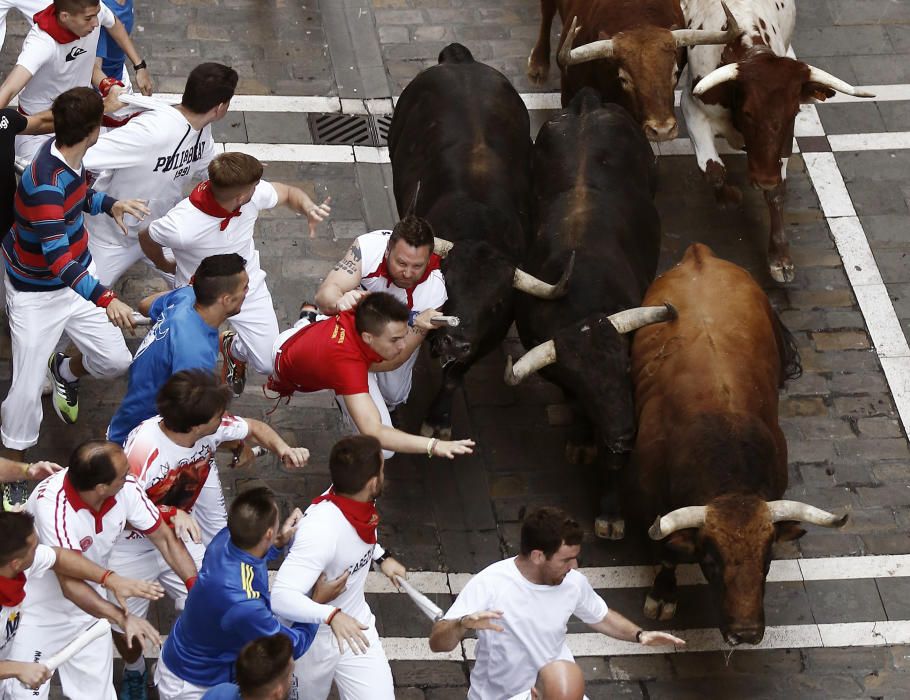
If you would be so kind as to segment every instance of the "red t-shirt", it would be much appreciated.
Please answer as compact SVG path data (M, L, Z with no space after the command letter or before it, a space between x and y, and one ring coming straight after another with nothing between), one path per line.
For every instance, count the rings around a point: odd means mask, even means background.
M356 330L353 311L345 311L335 316L306 326L285 342L277 359L274 376L270 380L270 387L285 395L294 391L309 392L330 389L341 395L369 393L368 378L369 367L376 362L380 362L384 359L364 343Z

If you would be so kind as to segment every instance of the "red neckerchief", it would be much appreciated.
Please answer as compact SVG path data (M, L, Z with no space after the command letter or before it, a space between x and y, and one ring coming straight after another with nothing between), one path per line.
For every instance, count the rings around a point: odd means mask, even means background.
M98 511L93 510L88 504L84 502L80 494L71 483L67 474L64 478L63 488L67 499L74 511L85 509L91 513L94 519L95 529L95 534L100 533L103 529L103 516L116 505L116 496L108 497L102 504Z
M241 212L240 208L233 211L228 211L219 204L212 193L210 185L210 181L206 180L197 185L190 194L189 201L200 211L210 216L223 219L220 225L220 230L224 231L227 227L233 217L239 216Z
M359 537L367 544L375 544L377 540L377 529L379 518L374 502L361 502L336 494L333 486L327 493L316 498L312 501L314 505L327 500L333 503L342 513L347 520L355 529Z
M16 577L12 578L0 577L0 607L15 607L21 604L25 596L25 588L26 578L24 573L20 573Z
M43 10L35 14L33 18L38 27L47 33L59 44L68 44L80 39L80 37L59 23L55 10L55 6L53 3Z
M412 287L405 290L407 297L407 305L409 309L413 307L413 293L417 286L427 280L432 272L440 268L441 258L432 252L424 273ZM392 279L388 272L387 261L387 256L384 255L377 269L373 272L364 276L364 279L373 278L385 278L387 282L387 288L392 285Z

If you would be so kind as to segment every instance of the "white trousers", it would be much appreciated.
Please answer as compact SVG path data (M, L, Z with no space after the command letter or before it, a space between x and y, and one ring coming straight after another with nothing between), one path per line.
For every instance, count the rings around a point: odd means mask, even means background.
M99 240L91 233L88 245L96 268L99 281L106 287L112 287L128 269L138 262L143 262L154 272L165 280L170 287L174 287L175 279L173 274L163 272L156 267L144 254L137 239L123 236L121 243L110 243L104 240Z
M49 358L64 330L83 355L83 364L92 376L110 378L123 374L128 368L132 358L120 330L108 321L105 310L86 300L70 288L44 292L27 292L16 290L4 274L7 312L12 340L12 356L13 366L11 387L0 409L0 435L4 446L10 449L23 450L37 444L43 413L41 395Z
M30 163L43 145L49 140L56 136L52 132L51 134L31 135L17 135L15 138L15 153L16 157Z
M311 646L303 656L295 661L294 683L288 700L324 700L329 694L333 680L337 686L341 700L394 700L394 686L390 667L374 623L364 633L370 645L366 653L355 655L346 644L344 653L339 653L338 646L330 627L321 625Z
M208 689L197 686L181 679L168 669L163 660L159 658L155 669L154 680L160 700L201 700Z
M7 660L40 661L58 652L75 637L96 620L82 611L64 615L34 609L25 611ZM112 682L113 666L113 647L111 635L107 634L89 644L58 669L64 695L71 700L118 700ZM50 682L46 682L37 690L27 689L17 681L9 684L6 692L11 700L43 699L48 697Z
M257 373L265 375L271 374L274 368L273 357L273 346L279 334L278 324L271 295L264 281L250 288L238 314L228 319L229 324L236 331L237 336L231 350L236 359L248 362Z

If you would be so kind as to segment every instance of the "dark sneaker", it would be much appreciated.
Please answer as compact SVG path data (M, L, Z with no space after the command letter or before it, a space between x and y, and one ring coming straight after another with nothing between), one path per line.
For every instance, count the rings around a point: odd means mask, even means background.
M220 342L220 351L223 360L222 369L222 381L226 383L232 390L234 397L240 397L244 391L246 379L246 363L235 359L231 352L231 347L236 336L235 331L227 331L222 334Z
M147 671L132 671L124 668L119 694L119 700L148 700L147 683Z
M57 415L64 423L73 424L77 421L79 408L78 389L78 382L67 382L61 375L59 371L60 364L67 357L63 353L57 352L51 355L48 361L48 371L53 390L53 406Z
M17 481L2 484L2 510L9 512L19 512L24 510L25 504L30 494L30 487L28 481Z

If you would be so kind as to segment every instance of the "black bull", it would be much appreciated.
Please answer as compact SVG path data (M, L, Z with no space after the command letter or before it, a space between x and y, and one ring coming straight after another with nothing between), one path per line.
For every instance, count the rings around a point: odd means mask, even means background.
M619 105L602 105L598 92L588 87L577 94L565 110L542 126L533 150L533 177L537 224L536 237L524 266L528 272L546 281L557 278L574 251L575 265L565 298L547 302L520 294L516 299L516 321L522 342L528 350L547 344L555 351L539 363L520 360L505 379L515 384L540 364L539 373L562 388L569 399L578 403L585 424L583 430L570 437L566 456L571 462L590 461L596 452L603 466L614 459L609 455L631 451L635 430L632 384L629 376L630 344L613 314L639 306L657 268L660 249L660 221L652 199L656 189L656 166L652 151L638 124ZM622 537L622 523L612 516L619 512L612 500L615 490L609 487L602 506L608 517L598 519L598 535ZM658 306L660 315L668 311Z
M402 217L409 211L430 221L436 236L455 243L442 265L449 297L443 311L461 318L460 326L435 332L430 349L444 365L442 388L429 409L422 433L450 436L452 399L466 372L475 361L501 343L512 321L513 275L527 248L530 226L530 125L527 110L519 95L502 73L475 61L466 47L453 43L441 51L438 64L421 72L404 90L396 106L388 139L397 209Z

